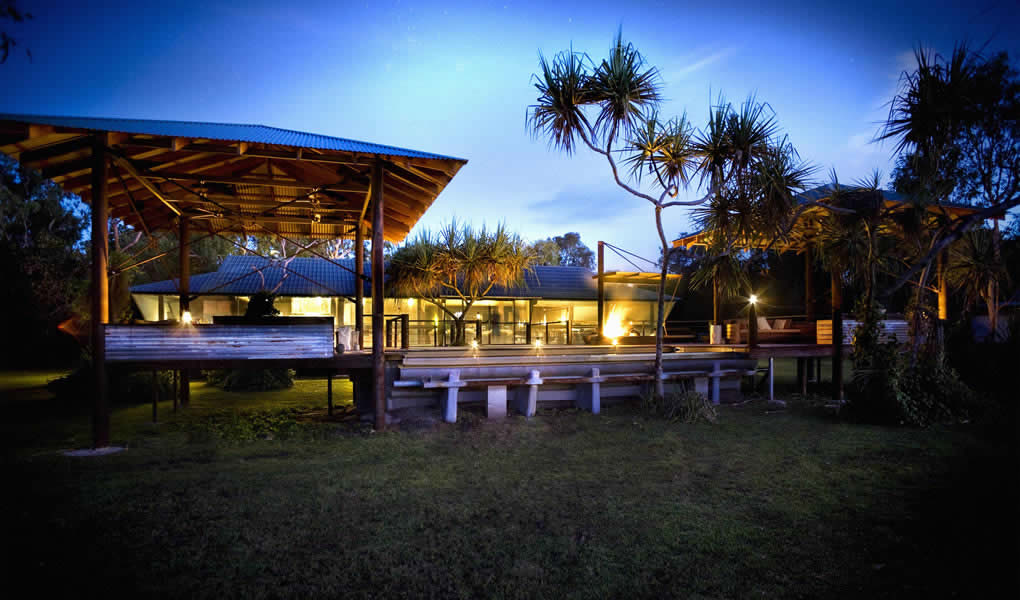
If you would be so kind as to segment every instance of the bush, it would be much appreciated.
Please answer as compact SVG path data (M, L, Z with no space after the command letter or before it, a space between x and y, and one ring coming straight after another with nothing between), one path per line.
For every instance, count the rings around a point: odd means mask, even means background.
M686 423L696 423L702 421L713 423L717 420L717 413L715 408L704 395L689 387L684 387L678 390L671 390L663 398L656 398L655 394L649 391L642 395L642 409L648 414L671 421L678 421Z
M203 371L207 381L210 385L222 388L227 391L263 391L283 389L293 387L295 371L291 369L247 369L239 368L237 369L222 369Z
M151 371L134 371L126 373L109 370L108 375L108 396L111 403L118 404L134 404L151 402L153 394L153 379ZM84 407L92 402L93 383L91 360L83 356L78 367L66 376L49 382L48 388L58 401L73 405L79 404ZM173 392L172 371L156 371L156 385L161 399L169 398Z

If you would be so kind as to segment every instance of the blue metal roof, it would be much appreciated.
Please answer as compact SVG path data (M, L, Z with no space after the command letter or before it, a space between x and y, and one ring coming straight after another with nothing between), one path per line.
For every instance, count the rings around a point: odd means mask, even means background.
M251 295L263 290L276 290L276 294L282 296L355 296L354 259L335 260L346 269L316 257L305 257L269 261L259 256L226 256L218 270L211 273L193 275L190 280L190 293L200 295ZM487 298L532 298L574 300L596 300L597 288L591 271L580 267L536 266L532 272L526 274L524 286L515 288L495 288L488 294ZM606 296L610 299L625 299L656 300L656 292L639 287L622 284L606 284ZM178 290L177 279L132 286L131 292L146 294L176 294ZM366 282L363 287L365 296L370 297L370 285ZM371 264L366 262L365 273L370 274Z
M0 120L73 128L134 134L271 144L325 150L415 158L456 160L466 162L464 159L397 147L261 125L138 119L55 116L0 113Z

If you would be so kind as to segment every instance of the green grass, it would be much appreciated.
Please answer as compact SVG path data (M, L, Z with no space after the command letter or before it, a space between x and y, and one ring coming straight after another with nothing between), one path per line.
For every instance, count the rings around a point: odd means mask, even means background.
M759 403L722 409L717 425L679 425L648 418L627 405L610 407L601 415L545 411L530 421L517 416L494 425L465 409L459 423L425 431L374 433L348 423L305 422L303 415L323 410L324 383L306 379L285 393L229 394L194 384L192 406L157 426L148 424L150 406L122 407L114 412L114 438L131 446L127 452L102 458L72 459L53 451L87 438L87 420L80 416L39 418L45 403L19 389L3 405L18 408L19 424L3 423L3 434L22 431L21 443L4 453L5 491L0 502L7 581L14 590L20 578L39 592L144 596L555 597L888 597L1007 596L1016 587L1017 515L1015 440L989 440L966 429L913 430L856 425L794 409L784 413L767 413ZM277 435L252 438L233 425L260 419Z

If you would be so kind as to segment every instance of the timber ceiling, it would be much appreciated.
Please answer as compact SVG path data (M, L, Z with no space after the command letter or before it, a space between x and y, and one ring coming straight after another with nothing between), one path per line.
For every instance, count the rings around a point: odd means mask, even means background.
M276 234L289 237L352 238L358 222L371 229L370 183L373 166L380 161L383 167L384 240L401 242L467 160L411 150L261 126L115 119L96 119L0 114L0 150L89 202L92 192L93 146L101 143L108 155L107 180L110 215L146 231L175 230L181 214L189 218L193 231L248 234Z

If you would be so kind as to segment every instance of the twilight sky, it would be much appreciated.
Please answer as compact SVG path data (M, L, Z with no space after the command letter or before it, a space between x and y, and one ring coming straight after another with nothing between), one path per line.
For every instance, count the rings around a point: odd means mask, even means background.
M583 152L568 157L548 149L545 141L531 138L524 125L526 108L537 97L530 80L540 50L548 56L569 46L602 57L618 27L662 73L665 116L686 112L697 126L706 121L710 99L720 92L736 103L752 93L770 103L801 156L819 167L820 180L834 167L842 181L853 181L877 168L887 175L891 169L891 146L869 143L885 115L902 70L911 64L911 49L920 43L947 54L960 39L1020 58L1020 2L1014 0L955 2L742 2L487 2L258 2L19 2L37 18L23 25L0 23L21 45L0 69L0 112L257 123L465 157L470 160L418 225L432 228L454 216L477 223L502 221L532 240L576 230L590 247L600 239L653 258L658 244L650 205L615 188L604 161ZM668 234L692 229L684 208L666 212ZM609 267L627 265L607 255ZM31 63L19 50L30 47Z

